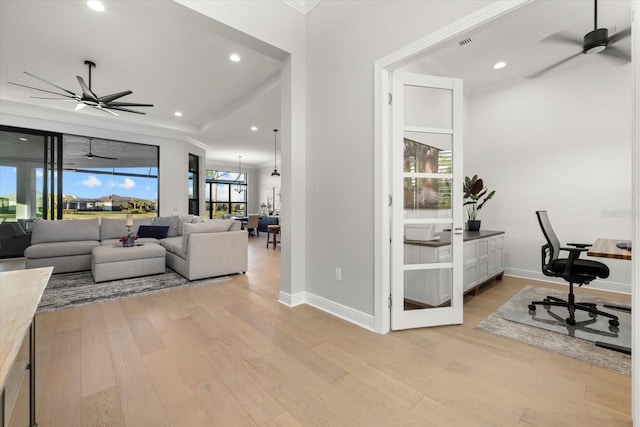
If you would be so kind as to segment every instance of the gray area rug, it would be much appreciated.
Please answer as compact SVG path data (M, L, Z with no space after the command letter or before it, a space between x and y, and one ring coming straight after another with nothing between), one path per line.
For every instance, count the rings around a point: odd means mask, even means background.
M172 270L168 268L164 274L155 275L97 283L94 282L91 272L87 271L52 275L44 292L37 311L42 312L62 309L77 306L169 290L209 283L229 280L228 276L190 281Z
M567 311L561 307L550 307L549 311L539 305L535 313L529 313L528 306L531 301L541 301L546 295L566 298L566 293L550 289L532 286L528 286L475 327L480 330L527 344L549 351L574 358L587 363L627 375L631 374L631 357L622 353L594 346L596 341L607 342L627 347L631 347L631 315L623 311L607 308L602 310L619 316L620 322L619 328L610 328L606 317L599 316L595 319L590 318L586 312L576 313L576 325L572 326L567 325L564 320L568 315ZM624 305L616 301L588 295L576 296L576 301L597 303L599 310L605 304Z

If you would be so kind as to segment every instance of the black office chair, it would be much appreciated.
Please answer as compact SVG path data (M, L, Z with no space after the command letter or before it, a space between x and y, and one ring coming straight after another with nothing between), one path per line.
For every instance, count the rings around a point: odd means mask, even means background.
M579 259L580 253L586 251L590 244L580 244L568 243L569 247L561 247L558 239L552 228L546 211L537 211L536 215L548 244L543 246L541 251L542 271L545 276L561 277L569 283L569 292L567 300L549 296L542 301L533 301L528 307L531 312L535 312L537 305L543 305L546 309L550 306L556 306L567 307L570 316L564 320L570 325L575 325L575 311L580 310L588 312L590 317L594 318L598 315L608 317L610 326L615 327L619 326L619 321L617 316L598 310L596 304L575 302L573 287L574 282L580 286L585 285L597 278L608 278L610 269L603 263L591 260ZM569 258L559 258L559 251L569 251Z

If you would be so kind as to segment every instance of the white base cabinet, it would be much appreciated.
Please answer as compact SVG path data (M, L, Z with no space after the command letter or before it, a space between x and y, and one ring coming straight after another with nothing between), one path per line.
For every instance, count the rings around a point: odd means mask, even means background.
M504 232L492 231L469 232L465 230L463 252L464 260L463 285L464 293L468 293L495 278L501 278L504 272ZM451 300L452 280L450 269L434 269L432 270L406 270L404 277L404 296L406 302L420 306L436 307L445 305ZM430 242L410 241L405 242L404 249L405 265L414 264L440 262L451 262L451 253L450 236L443 234L439 240Z
M490 280L499 276L501 277L504 272L504 234L483 238L464 242L464 261L463 288L465 293L477 288Z

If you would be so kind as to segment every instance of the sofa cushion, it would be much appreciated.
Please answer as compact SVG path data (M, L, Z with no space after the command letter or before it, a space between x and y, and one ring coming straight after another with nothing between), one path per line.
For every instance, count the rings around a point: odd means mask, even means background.
M175 254L184 259L186 259L186 254L182 250L182 243L183 237L178 236L176 237L166 238L159 241L160 245L164 247L167 251Z
M183 234L184 227L184 223L192 223L193 220L195 216L193 215L180 215L177 227L177 236L182 236Z
M161 239L166 238L170 227L168 226L157 226L152 225L148 226L144 225L140 225L137 235L140 238L144 238L149 237L157 239Z
M230 227L228 231L237 231L242 230L242 221L240 220L235 220L233 224Z
M235 221L234 219L213 219L201 223L193 224L184 224L184 230L182 242L182 252L187 253L188 251L188 238L190 234L197 233L207 233L226 232L232 227Z
M43 220L35 221L31 241L32 244L56 242L85 241L93 240L97 241L100 240L100 229L98 219L89 219L85 220Z
M134 223L132 229L133 234L137 234L140 226L143 225L149 226L153 225L153 218L151 217L148 217L144 218L134 218Z
M175 216L162 217L158 217L154 218L152 225L157 226L169 226L169 231L168 229L167 237L176 237L177 235L179 216L175 215Z
M57 242L41 243L29 246L24 253L25 257L34 259L41 258L50 258L90 254L93 247L101 245L97 240L90 240L88 241L62 242Z
M100 227L100 240L114 239L123 237L127 235L126 219L105 218L101 218Z

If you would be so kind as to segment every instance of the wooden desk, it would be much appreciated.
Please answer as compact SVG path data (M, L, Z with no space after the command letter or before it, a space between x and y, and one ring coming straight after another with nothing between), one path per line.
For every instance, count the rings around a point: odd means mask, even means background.
M0 343L0 372L1 396L0 400L3 406L0 410L0 425L4 426L9 421L25 369L29 371L29 391L30 395L29 410L29 427L37 426L35 419L35 312L54 267L44 267L33 269L0 272L0 329L2 336ZM27 360L21 360L19 355L22 344L26 340L29 344L29 354Z
M627 240L605 239L597 239L587 252L588 256L600 257L614 259L631 260L631 250L621 249L616 246L618 243L625 242L630 242ZM596 341L595 345L599 347L605 348L631 355L631 348ZM629 307L616 306L608 305L604 305L605 308L613 308L622 310L631 311Z
M608 258L616 259L631 260L632 252L631 250L621 249L616 246L617 243L626 242L630 242L627 240L605 239L597 239L593 245L588 249L587 254L588 256Z

